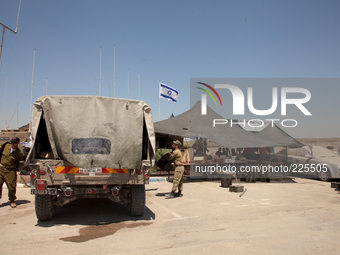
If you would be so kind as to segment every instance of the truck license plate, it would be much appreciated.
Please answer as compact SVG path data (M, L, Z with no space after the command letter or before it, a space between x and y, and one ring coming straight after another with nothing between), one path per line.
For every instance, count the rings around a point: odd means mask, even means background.
M31 195L36 195L34 194L43 195L57 195L57 189L47 189L41 190L31 189Z
M79 173L89 173L89 176L95 176L96 173L100 173L102 172L102 168L79 168Z

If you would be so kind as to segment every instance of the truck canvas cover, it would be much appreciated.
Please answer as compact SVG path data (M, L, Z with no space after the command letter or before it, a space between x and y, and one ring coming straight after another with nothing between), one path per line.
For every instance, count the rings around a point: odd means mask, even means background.
M149 157L152 158L155 153L155 140L153 122L151 109L144 101L112 98L93 96L43 96L36 100L33 106L32 117L32 148L27 158L27 163L30 159L37 158L35 154L37 146L43 141L39 135L40 125L45 125L44 129L47 134L44 140L48 139L53 155L53 159L61 159L76 167L101 167L123 169L133 169L140 168L142 164L143 145L149 143L151 148Z

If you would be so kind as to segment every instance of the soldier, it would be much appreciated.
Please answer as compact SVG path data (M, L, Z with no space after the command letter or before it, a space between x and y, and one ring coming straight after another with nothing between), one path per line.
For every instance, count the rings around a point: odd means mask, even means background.
M175 167L175 171L174 175L173 184L172 190L168 197L169 198L179 197L182 196L183 186L183 181L184 167L182 163L182 157L181 152L178 148L182 144L177 140L173 142L172 146L173 152L166 156L169 161L171 161L171 166ZM178 187L178 193L175 193L177 189Z
M217 155L220 159L221 154L222 156L223 154L221 150L222 150L221 146L219 149L218 147L218 151L216 151L215 155ZM225 148L222 149L225 150Z
M195 157L196 155L199 156L205 156L207 151L208 153L209 151L207 147L207 139L200 138L200 139L195 142L192 147L195 151Z
M0 171L0 200L2 195L2 187L4 182L6 183L8 190L8 194L10 202L10 206L13 208L17 207L15 203L16 195L15 197L16 191L17 176L16 172L19 162L23 160L23 155L21 151L18 147L20 140L17 136L11 139L11 144L7 144L4 146L1 158ZM0 205L1 207L1 202Z

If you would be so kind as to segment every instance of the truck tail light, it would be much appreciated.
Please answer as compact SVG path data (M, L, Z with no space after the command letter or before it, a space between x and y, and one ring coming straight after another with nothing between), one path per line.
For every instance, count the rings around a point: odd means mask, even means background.
M136 170L136 174L141 175L143 173L142 170Z
M147 174L145 174L145 178L148 179L149 177L149 175Z
M44 180L37 180L36 183L36 189L39 190L44 190L46 186L46 184Z
M35 179L36 178L36 174L32 173L31 176L32 179Z
M46 170L42 169L39 171L40 176L41 175L46 175Z

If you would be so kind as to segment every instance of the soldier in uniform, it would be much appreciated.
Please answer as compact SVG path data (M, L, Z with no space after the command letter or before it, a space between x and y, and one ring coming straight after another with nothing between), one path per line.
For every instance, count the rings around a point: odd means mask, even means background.
M8 190L8 194L10 202L10 206L15 209L16 205L15 202L16 197L16 193L17 173L16 172L19 162L23 160L23 154L18 147L20 140L17 136L11 139L11 144L6 144L3 150L0 167L0 200L2 195L2 187L4 182L6 183ZM0 205L1 207L1 202Z
M195 151L195 157L196 155L199 156L205 156L207 151L208 153L209 151L207 147L207 139L200 138L200 139L195 142L192 147Z
M171 163L171 164L175 169L173 184L172 190L168 197L169 198L179 197L182 196L183 186L183 181L184 167L182 163L182 157L181 152L178 147L182 144L177 140L175 142L174 140L172 147L173 151L168 156L167 154L167 158ZM175 193L178 188L178 193Z

